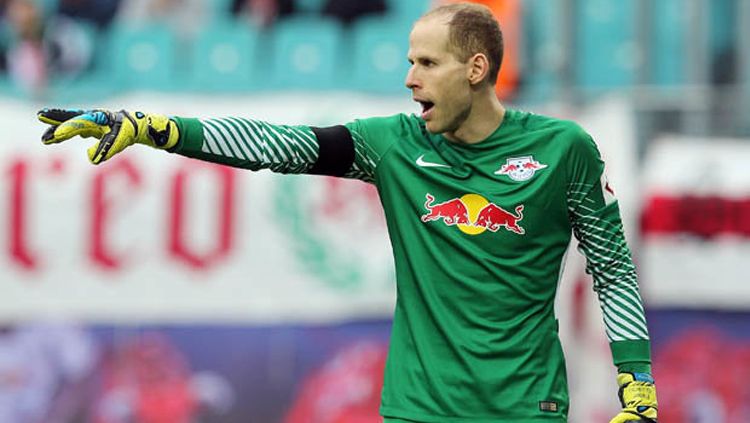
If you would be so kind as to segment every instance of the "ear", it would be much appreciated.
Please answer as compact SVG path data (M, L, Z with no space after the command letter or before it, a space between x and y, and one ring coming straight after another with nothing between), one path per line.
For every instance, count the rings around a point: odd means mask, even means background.
M475 85L485 80L489 72L489 68L490 66L489 61L486 55L482 53L478 53L469 58L467 70L467 77L471 85Z

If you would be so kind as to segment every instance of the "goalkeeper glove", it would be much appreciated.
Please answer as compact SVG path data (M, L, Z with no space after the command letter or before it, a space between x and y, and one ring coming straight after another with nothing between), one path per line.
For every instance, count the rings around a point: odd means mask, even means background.
M97 110L50 109L45 108L37 113L37 117L40 121L51 125L42 136L42 143L47 144L59 143L76 136L97 138L99 141L88 149L89 160L94 164L98 164L109 159L126 148L136 143L145 144L158 149L168 149L174 147L179 139L179 131L176 124L166 116L139 112L132 113L122 110L117 112Z
M651 423L657 423L657 410L658 406L656 396L654 381L650 374L644 373L619 373L617 379L619 390L618 394L623 410L610 421L610 423L640 422Z

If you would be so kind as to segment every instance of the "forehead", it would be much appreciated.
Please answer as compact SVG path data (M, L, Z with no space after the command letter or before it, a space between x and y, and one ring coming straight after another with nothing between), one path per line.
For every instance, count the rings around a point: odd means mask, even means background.
M446 17L427 17L416 22L411 32L409 39L409 56L420 56L424 55L433 56L437 56L449 53L449 27Z

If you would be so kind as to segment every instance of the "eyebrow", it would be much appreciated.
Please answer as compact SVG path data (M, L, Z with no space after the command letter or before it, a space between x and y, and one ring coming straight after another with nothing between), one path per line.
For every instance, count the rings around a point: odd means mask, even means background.
M425 54L419 55L411 56L407 53L407 59L411 61L411 60L415 61L422 60L428 60L433 62L437 62L438 58L436 56L426 55Z

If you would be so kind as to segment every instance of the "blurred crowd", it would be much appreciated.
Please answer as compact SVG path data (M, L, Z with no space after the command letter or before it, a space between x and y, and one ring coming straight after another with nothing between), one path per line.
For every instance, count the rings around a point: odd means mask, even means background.
M332 342L324 350L306 340L321 335L320 328L298 331L295 345L288 344L282 353L253 328L238 332L236 328L211 328L212 335L207 335L204 328L193 326L174 328L147 326L94 327L65 322L38 322L0 324L0 423L209 423L213 422L354 423L376 423L382 421L378 414L387 344L371 334L360 334L353 339L334 329L324 332ZM218 339L231 349L222 351L214 348ZM263 390L263 404L252 395L261 395L255 389ZM293 371L279 380L280 370Z
M136 26L156 22L167 26L183 37L189 37L203 26L212 21L230 20L241 22L260 29L266 28L279 20L301 15L313 15L335 19L348 26L361 17L386 13L388 9L387 0L360 0L355 2L347 0L94 0L0 0L0 76L5 75L10 83L20 88L24 93L33 94L42 92L51 78L74 78L90 70L96 63L97 48L96 41L108 28L118 25Z
M184 354L162 333L148 332L123 336L113 343L106 341L106 337L97 338L91 330L70 324L25 323L0 326L0 421L10 423L60 423L87 422L96 423L155 422L189 423L201 418L226 414L234 403L234 393L226 380L216 372L194 370Z

